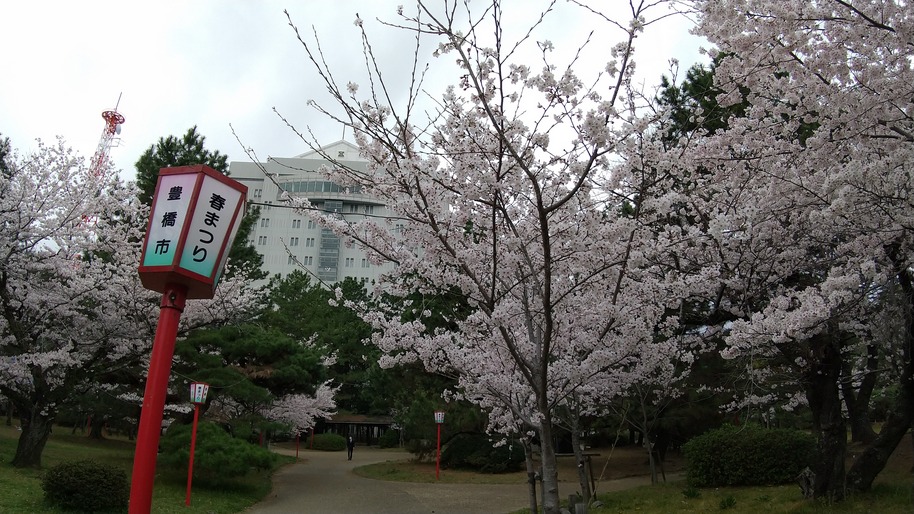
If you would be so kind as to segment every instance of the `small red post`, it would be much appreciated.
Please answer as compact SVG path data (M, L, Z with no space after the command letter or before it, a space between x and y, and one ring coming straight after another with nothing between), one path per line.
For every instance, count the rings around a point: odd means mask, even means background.
M189 459L188 470L187 487L185 505L190 507L191 499L191 495L192 479L195 447L197 430L199 413L199 404L195 404L194 417L192 429L192 433Z
M441 410L436 410L434 413L434 417L437 427L437 445L436 468L436 480L439 480L440 466L441 444L441 426L444 421L445 412Z
M161 427L169 377L180 316L184 308L188 287L171 283L165 287L160 306L160 316L153 344L138 431L131 483L131 491L129 505L129 514L148 514L151 509L152 493Z
M437 446L436 469L436 480L439 480L440 466L440 458L441 450L440 452L441 440L441 426L440 422L437 426Z

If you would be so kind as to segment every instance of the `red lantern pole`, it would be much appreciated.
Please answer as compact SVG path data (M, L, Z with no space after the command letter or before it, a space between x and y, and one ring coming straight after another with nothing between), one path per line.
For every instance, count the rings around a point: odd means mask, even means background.
M192 434L189 459L188 470L187 487L185 505L190 507L191 499L192 474L194 459L196 438L199 413L199 404L195 404L194 417L192 429Z
M437 446L436 469L436 480L439 480L440 465L440 461L441 431L441 426L440 422L437 426Z
M167 285L163 294L160 307L160 317L152 348L151 357L139 424L133 468L129 506L129 514L146 514L150 512L157 454L167 388L180 316L184 308L188 287L172 283Z
M444 411L438 410L434 412L434 416L437 427L437 445L436 468L436 480L439 480L440 467L441 443L441 426L444 421Z

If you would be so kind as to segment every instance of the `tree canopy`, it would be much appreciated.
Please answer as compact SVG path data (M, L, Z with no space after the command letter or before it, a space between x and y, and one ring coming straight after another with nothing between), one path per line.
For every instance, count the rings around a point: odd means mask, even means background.
M515 42L505 38L509 8L495 1L480 12L439 9L420 0L412 14L401 8L398 22L387 25L416 34L415 70L423 69L421 37L437 38L436 56L456 60L458 71L430 109L417 109L425 90L424 73L411 74L404 103L392 99L382 57L373 53L365 21L358 19L370 81L341 85L316 44L299 35L305 53L337 104L318 109L351 128L369 162L367 172L336 164L327 174L333 180L355 184L390 207L396 220L349 221L319 214L303 199L292 200L348 242L363 246L374 261L396 264L374 287L375 301L350 302L372 326L383 364L420 362L427 370L458 377L458 394L487 410L492 430L537 434L541 446L545 512L559 511L552 442L555 428L567 413L588 412L639 387L679 383L698 355L711 349L732 362L745 362L745 383L760 386L787 369L801 387L783 392L810 407L820 446L814 495L840 500L844 493L844 419L840 408L842 368L865 369L841 356L866 356L871 345L902 348L898 373L899 401L895 415L847 476L850 487L865 491L914 415L911 249L912 82L911 12L906 2L685 1L698 16L697 32L713 43L711 72L694 69L680 87L668 82L660 98L640 91L631 79L635 37L642 37L654 11L634 2L629 24L598 16L620 30L621 42L608 50L609 61L595 80L584 67L554 65L550 42L536 41L537 22ZM470 312L438 327L410 295L440 295L455 291L466 300ZM518 60L523 44L536 44L543 62L539 68ZM743 405L768 405L770 391L756 387L742 396ZM891 341L873 321L899 328Z

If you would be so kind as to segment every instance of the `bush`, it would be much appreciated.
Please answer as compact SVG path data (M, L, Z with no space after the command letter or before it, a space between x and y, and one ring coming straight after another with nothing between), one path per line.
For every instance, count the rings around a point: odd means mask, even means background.
M425 461L430 455L433 460L436 454L436 442L426 439L410 439L405 442L405 449L414 455L417 462Z
M324 451L341 451L346 449L346 438L340 435L332 433L314 434L313 443L313 449Z
M400 434L399 430L392 429L388 429L380 436L379 441L379 448L394 448L399 446L400 440Z
M43 477L41 485L44 492L46 501L65 510L77 510L81 512L126 512L128 505L130 489L126 471L90 460L81 460L61 463L48 470Z
M816 443L814 437L804 432L787 429L766 429L752 424L738 427L726 425L694 438L683 446L683 453L687 462L687 478L689 484L696 487L758 485L774 485L792 482L803 469L810 465L815 454Z
M251 468L269 469L275 464L277 457L274 453L241 439L234 438L217 424L202 421L198 426L194 462L194 475L200 477L204 483L219 484L226 480L247 474ZM161 453L158 458L163 465L178 469L186 469L189 461L192 425L172 424L161 442Z
M463 433L458 435L451 439L443 450L441 456L441 463L443 467L472 469L484 473L503 473L516 471L522 468L524 461L524 453L521 444L509 442L498 447L484 434Z

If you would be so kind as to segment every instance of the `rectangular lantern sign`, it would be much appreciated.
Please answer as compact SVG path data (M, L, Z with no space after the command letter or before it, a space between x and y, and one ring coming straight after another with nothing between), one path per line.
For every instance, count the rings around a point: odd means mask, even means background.
M205 383L194 382L190 384L190 388L191 402L197 404L201 404L205 402L209 387L209 385Z
M139 272L144 287L163 293L168 283L187 286L187 298L212 298L242 217L247 187L204 165L160 169Z

